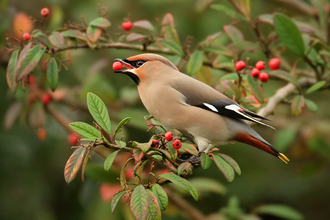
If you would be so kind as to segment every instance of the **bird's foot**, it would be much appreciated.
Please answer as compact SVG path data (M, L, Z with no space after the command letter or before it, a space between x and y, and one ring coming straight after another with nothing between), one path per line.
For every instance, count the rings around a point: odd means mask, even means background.
M188 162L195 166L200 164L201 161L199 156L191 155L190 154L187 158L187 155L183 155L179 158L178 156L177 159L177 160L181 162L181 163L186 162Z

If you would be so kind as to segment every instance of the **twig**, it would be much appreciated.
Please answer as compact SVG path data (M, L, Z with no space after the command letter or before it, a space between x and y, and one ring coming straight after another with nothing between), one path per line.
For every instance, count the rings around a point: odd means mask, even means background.
M164 187L164 189L166 192L168 196L169 200L171 200L171 202L183 212L184 212L185 215L189 217L189 219L196 220L205 220L206 218L207 217L196 208L187 202L186 200L179 196L175 193L168 187Z

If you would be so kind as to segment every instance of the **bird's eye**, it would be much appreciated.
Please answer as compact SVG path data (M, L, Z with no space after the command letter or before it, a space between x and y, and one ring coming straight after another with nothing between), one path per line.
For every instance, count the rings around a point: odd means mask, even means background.
M136 62L136 66L139 67L143 65L144 63L144 61L140 60Z

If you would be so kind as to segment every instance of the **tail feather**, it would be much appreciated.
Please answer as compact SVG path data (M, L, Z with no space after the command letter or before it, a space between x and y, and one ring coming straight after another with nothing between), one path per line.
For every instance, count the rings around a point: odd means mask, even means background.
M284 155L267 142L262 140L260 140L248 134L239 133L234 140L240 142L245 143L258 148L268 153L273 155L281 160L286 163L290 160Z

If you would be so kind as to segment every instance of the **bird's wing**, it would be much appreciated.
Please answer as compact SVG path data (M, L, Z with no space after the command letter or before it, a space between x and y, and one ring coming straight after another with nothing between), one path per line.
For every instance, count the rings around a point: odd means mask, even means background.
M242 107L234 101L229 98L211 87L199 81L187 76L183 74L181 76L170 82L170 86L182 94L185 99L185 103L189 105L194 106L213 112L222 116L239 119L247 120L269 127L274 129L273 127L258 120L257 119L269 120L252 112Z

